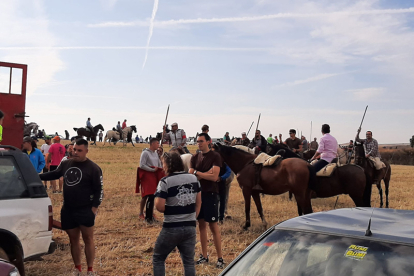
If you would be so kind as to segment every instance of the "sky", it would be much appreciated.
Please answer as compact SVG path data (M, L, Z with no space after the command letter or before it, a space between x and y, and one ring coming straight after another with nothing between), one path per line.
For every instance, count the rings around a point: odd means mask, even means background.
M414 131L412 125L414 94L411 90L414 86L414 1L361 0L355 1L254 0L200 1L176 0L93 0L89 1L16 0L0 2L1 15L0 20L0 61L28 64L26 111L29 120L37 123L48 133L63 133L66 128L72 137L75 133L72 127L83 127L90 116L93 125L102 124L107 131L126 118L128 125L137 125L138 134L146 137L162 130L167 107L170 103L168 124L175 122L191 136L201 131L202 124L209 124L212 137L222 137L226 131L238 137L254 123L248 138L252 138L260 114L259 128L264 136L282 134L286 139L290 128L296 129L308 138L321 136L321 125L326 123L331 126L331 133L341 144L354 138L366 106L369 105L362 130L371 130L379 143L408 143ZM0 91L5 80L0 67Z

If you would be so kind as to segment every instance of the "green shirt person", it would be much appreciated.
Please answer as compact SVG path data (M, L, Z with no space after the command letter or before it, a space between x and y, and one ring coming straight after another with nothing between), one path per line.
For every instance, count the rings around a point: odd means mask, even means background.
M269 133L269 138L268 136L267 141L269 144L273 144L274 140L271 133L270 135Z
M0 143L2 142L3 128L2 126L4 117L4 113L0 110Z

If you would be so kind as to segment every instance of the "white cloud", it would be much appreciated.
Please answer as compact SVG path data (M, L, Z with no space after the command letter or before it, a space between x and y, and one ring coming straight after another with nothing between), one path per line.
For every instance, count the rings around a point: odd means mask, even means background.
M170 25L189 24L212 23L244 22L275 19L298 18L314 18L329 17L334 18L340 16L347 16L378 15L391 14L414 13L414 7L403 9L383 9L343 11L334 12L308 13L280 13L267 15L257 16L236 17L218 18L208 18L186 19L160 21L156 21L153 23L157 26ZM119 21L115 21L111 22L106 22L94 24L89 24L88 27L120 27L143 26L148 25L148 22L138 21L125 22Z
M292 82L288 82L283 84L274 86L273 88L278 88L282 87L293 86L307 83L312 82L318 81L336 76L344 74L345 73L337 73L333 74L321 74L313 77L305 78L307 79L297 80Z
M64 68L64 64L60 57L57 49L28 49L17 52L13 51L13 46L18 45L23 45L31 47L42 46L52 46L56 44L56 39L53 34L49 31L49 22L45 13L42 1L36 1L29 3L25 1L0 1L0 8L2 15L0 18L0 37L7 38L2 40L1 45L6 47L1 48L0 57L2 61L17 63L28 64L27 94L30 94L40 87L54 80L54 75ZM30 10L30 14L21 12L23 7Z
M274 48L261 48L257 47L249 48L227 47L204 47L182 46L161 46L157 47L133 46L58 46L44 47L0 47L0 50L16 51L29 50L146 50L147 48L153 50L168 50L191 51L238 51L245 52L243 51L254 52L267 52L274 51Z
M354 97L354 100L361 101L365 101L373 99L383 95L385 93L386 89L382 87L370 87L372 88L354 89L345 91L351 93L352 93Z
M109 10L113 9L116 4L119 1L117 0L100 0L101 4L105 9Z

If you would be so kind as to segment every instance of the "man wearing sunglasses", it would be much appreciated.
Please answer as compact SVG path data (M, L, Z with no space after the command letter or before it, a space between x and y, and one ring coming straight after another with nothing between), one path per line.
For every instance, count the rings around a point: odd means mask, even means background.
M202 203L198 218L202 251L197 264L209 263L207 248L208 241L207 236L207 222L213 235L213 239L217 254L218 260L216 265L218 269L224 266L221 249L221 236L218 224L219 215L218 211L219 189L217 181L219 179L220 167L222 166L223 162L219 153L212 151L209 147L211 140L210 136L206 133L201 133L197 140L198 147L200 151L192 157L189 172L190 174L194 174L200 180Z
M289 132L290 137L285 140L284 144L286 144L289 148L290 149L297 154L299 154L302 150L303 144L302 146L302 141L298 138L296 136L296 130L294 129L290 129ZM282 142L282 136L280 133L280 139Z

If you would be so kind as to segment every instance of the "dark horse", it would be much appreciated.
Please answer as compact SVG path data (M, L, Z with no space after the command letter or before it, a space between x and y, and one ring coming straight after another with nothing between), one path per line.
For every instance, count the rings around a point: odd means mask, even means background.
M354 147L355 151L355 163L360 166L365 170L367 177L370 180L369 183L376 184L379 192L380 198L380 208L384 207L383 206L383 191L381 186L381 182L383 179L385 186L386 204L386 208L390 207L389 206L388 196L389 194L389 186L391 175L391 168L389 163L383 160L380 160L387 166L378 172L377 183L374 183L375 181L374 177L376 172L376 169L372 161L365 157L365 151L363 147L363 144L359 143L355 143Z
M335 196L341 194L348 194L354 202L357 207L370 207L370 201L372 189L371 183L366 176L362 167L354 165L345 165L336 168L332 175L329 177L316 177L316 183L312 190L316 193L312 198L325 198ZM271 150L267 153L272 156L280 150L284 150L283 158L300 158L299 156L290 150L280 145L271 145Z
M236 148L215 143L214 149L220 154L226 163L237 176L238 183L242 189L243 195L245 202L245 211L246 219L244 229L250 228L250 205L252 196L262 221L263 225L267 228L267 223L263 214L263 210L260 197L260 193L272 195L279 195L290 191L295 197L300 214L305 214L312 213L311 198L311 187L313 186L314 174L310 165L305 161L298 158L291 158L282 160L279 164L261 168L253 163L257 155L252 154ZM253 189L259 180L262 190L257 190ZM260 171L260 175L256 174Z
M294 158L300 157L300 156L293 152L294 151L289 150L287 146L283 144L268 144L267 150L267 154L271 155L272 156L276 155L279 150L285 150L283 153L283 157L285 158L289 158L296 157ZM308 160L312 158L314 155L316 151L317 150L308 150L303 152L303 157L302 157L304 160Z
M98 133L99 129L100 130L104 131L103 125L99 124L93 127L93 134L88 128L88 131L85 127L77 128L73 128L77 133L79 138L80 137L85 137L89 138L94 142L90 145L96 145L96 137Z

